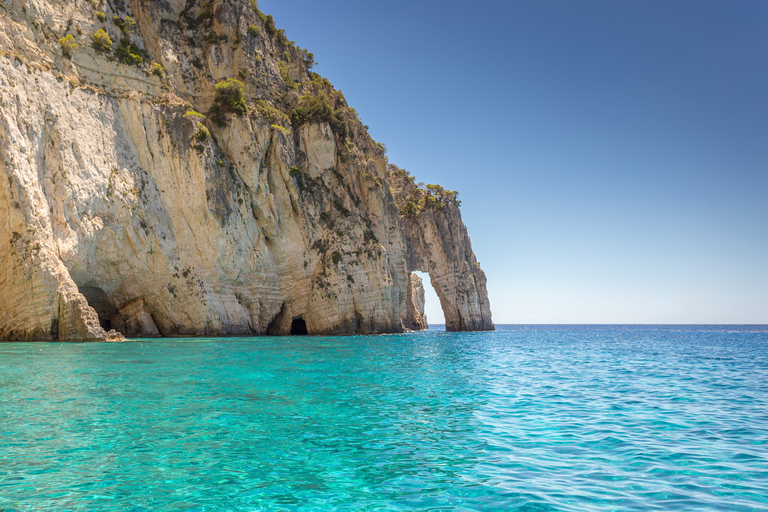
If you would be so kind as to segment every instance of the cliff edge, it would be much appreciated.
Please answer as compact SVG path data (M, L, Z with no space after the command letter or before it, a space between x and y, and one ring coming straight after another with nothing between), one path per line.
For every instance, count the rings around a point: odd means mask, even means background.
M455 204L439 215L428 211L420 224L401 212L389 183L385 150L371 138L342 93L313 71L313 54L296 46L252 1L139 0L6 0L0 4L0 256L0 340L121 340L122 336L401 333L408 301L411 269L429 271L442 302L449 331L492 328L484 278L477 265ZM449 250L445 235L462 241L461 250Z

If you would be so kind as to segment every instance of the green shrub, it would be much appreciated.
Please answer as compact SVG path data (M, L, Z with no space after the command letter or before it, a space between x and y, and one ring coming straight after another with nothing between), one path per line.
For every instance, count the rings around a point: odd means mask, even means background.
M104 52L111 50L111 47L113 43L111 39L107 33L103 30L99 29L92 37L94 47L97 51Z
M120 62L131 65L141 65L143 61L142 53L145 53L141 49L132 43L126 38L122 38L120 44L116 50L116 56Z
M330 121L331 128L333 132L340 136L341 138L345 138L347 135L347 125L343 110L339 109L334 110L334 111Z
M327 100L327 97L322 93L316 96L306 95L301 97L300 105L293 110L291 114L291 122L294 130L307 123L317 122L329 122L333 114L333 110Z
M420 210L417 204L412 200L408 200L402 204L399 210L402 215L406 217L414 217L419 216Z
M161 78L165 75L165 70L162 65L156 62L155 61L152 65L151 70L152 74L157 76Z
M203 142L203 141L207 140L210 135L209 131L205 126L200 123L198 123L198 131L196 135L195 134L195 139L199 142Z
M238 115L243 115L247 113L247 106L242 82L230 78L216 84L215 89L215 102L222 110L234 113Z
M326 78L314 72L309 72L309 75L312 81L313 85L319 89L323 89L332 88L331 82Z
M62 38L61 38L59 42L62 50L62 54L70 59L72 56L72 51L78 48L79 45L76 43L74 38L72 35L68 35Z
M279 61L278 64L281 77L286 85L286 86L295 91L299 90L299 83L293 80L290 74L290 70L288 68L288 64L282 61Z
M260 16L265 25L265 27L269 35L274 37L278 33L272 15L265 15L260 12Z
M316 64L314 60L314 54L308 51L309 50L299 48L299 51L308 72L312 70Z
M300 105L293 110L291 114L291 121L292 127L296 130L303 125L307 123L316 123L325 122L329 123L333 131L342 138L346 137L347 133L346 119L344 113L341 109L334 110L329 104L327 96L323 93L316 96L306 95L301 97Z
M114 16L112 20L115 25L121 30L125 38L130 38L134 35L136 27L136 22L132 17L128 16L121 18L118 16Z
M423 183L415 184L414 179L408 172L393 165L389 165L388 180L397 187L392 189L401 214L406 217L418 217L423 211L431 209L442 211L449 205L460 206L461 202L458 199L458 192L445 189L441 185L430 184L425 186Z
M341 254L337 251L334 251L332 254L332 260L334 264L338 264L341 260L342 258Z
M289 170L290 177L303 176L303 172L300 167L296 166L291 166Z
M200 113L193 110L189 110L182 116L185 118L191 118L201 120L205 119L206 116Z
M282 125L290 122L290 120L284 112L274 107L272 104L265 100L256 100L255 106L260 115L269 120L271 124L277 124Z
M96 18L101 22L105 22L106 20L106 15L104 12L98 11L95 14Z
M278 43L285 47L289 47L294 45L293 41L288 40L284 29L279 29L276 33L276 38Z
M258 28L255 24L250 24L247 28L247 33L251 36L255 38L258 36L259 32Z
M276 124L271 124L271 128L279 130L281 132L286 135L290 135L290 130L280 125Z
M226 43L228 41L228 37L225 34L219 35L211 33L203 36L203 42L207 45L213 45L222 42Z

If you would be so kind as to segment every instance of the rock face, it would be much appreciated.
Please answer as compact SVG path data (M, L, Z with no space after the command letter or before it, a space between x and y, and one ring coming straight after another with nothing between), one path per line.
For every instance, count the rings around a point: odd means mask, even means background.
M406 307L404 311L402 320L404 328L410 330L424 330L428 329L427 317L424 312L425 298L425 292L421 277L412 273L409 280L406 301Z
M270 20L244 0L111 2L31 0L0 3L0 168L0 340L117 340L129 336L290 334L304 330L311 334L401 332L410 288L410 269L430 271L452 329L488 328L490 317L482 272L475 261L457 209L416 224L401 215L386 180L386 156L329 81L309 72L312 57L289 42ZM241 109L215 92L217 82L237 78L247 106ZM111 48L96 50L91 36L102 29L115 41ZM448 251L439 236L458 236L464 245ZM79 46L67 49L61 39L69 34ZM464 272L451 277L443 267Z
M440 301L445 317L447 331L471 331L494 330L486 286L486 278L474 255L466 228L461 219L456 192L447 191L436 185L418 186L408 172L390 165L388 176L401 212L407 247L406 255L408 270L427 272Z

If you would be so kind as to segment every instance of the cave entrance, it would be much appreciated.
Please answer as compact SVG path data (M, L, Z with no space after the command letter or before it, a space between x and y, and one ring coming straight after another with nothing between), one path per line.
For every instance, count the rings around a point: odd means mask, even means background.
M291 326L290 333L292 336L299 335L308 335L306 323L303 318L299 317L293 319Z
M83 286L79 288L80 293L84 296L89 305L94 309L98 316L100 325L104 330L108 331L112 329L112 320L117 313L117 309L104 291L97 287Z
M428 324L433 327L438 326L442 327L445 323L445 318L441 303L431 282L431 279L428 273L419 271L414 271L412 272L421 278L424 291L424 312L428 321Z

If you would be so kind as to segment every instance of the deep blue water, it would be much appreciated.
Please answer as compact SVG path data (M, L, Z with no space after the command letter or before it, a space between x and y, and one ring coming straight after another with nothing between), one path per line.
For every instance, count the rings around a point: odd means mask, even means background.
M133 511L386 510L663 511L768 510L768 326L500 326L496 332L459 334L436 331L389 336L146 340L120 344L0 343L0 511Z

